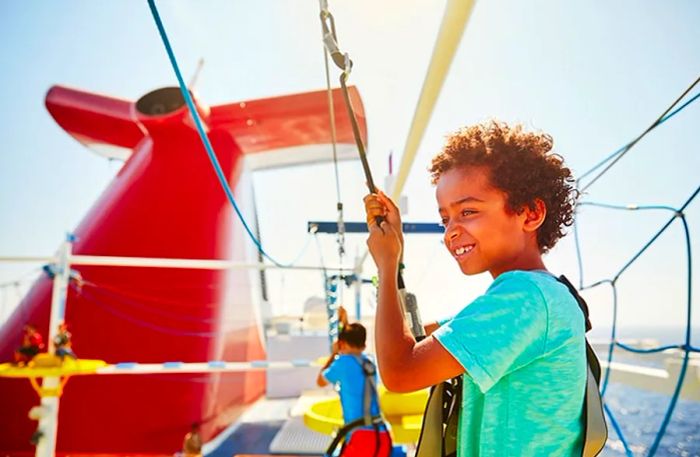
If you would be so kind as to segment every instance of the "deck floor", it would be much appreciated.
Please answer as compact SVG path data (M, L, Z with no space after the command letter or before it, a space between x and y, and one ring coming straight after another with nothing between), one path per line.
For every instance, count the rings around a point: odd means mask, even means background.
M243 415L238 422L224 432L214 440L206 445L203 450L206 457L230 457L247 454L256 455L290 455L321 456L332 438L307 429L303 424L303 413L310 402L328 393L311 392L298 398L282 399L261 399L250 407Z

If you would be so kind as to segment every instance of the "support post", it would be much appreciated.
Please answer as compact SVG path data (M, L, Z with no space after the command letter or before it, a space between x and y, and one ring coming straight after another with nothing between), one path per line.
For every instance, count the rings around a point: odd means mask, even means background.
M54 353L55 349L54 339L57 333L58 325L64 318L68 283L70 279L70 259L72 248L73 236L69 233L59 249L57 257L57 262L54 266L53 287L47 347L49 353ZM60 394L57 390L55 395L46 396L42 395L41 400L41 405L43 412L39 420L38 429L41 435L36 446L36 457L54 457L57 438L58 418ZM43 388L58 389L61 383L59 377L44 377L42 383Z

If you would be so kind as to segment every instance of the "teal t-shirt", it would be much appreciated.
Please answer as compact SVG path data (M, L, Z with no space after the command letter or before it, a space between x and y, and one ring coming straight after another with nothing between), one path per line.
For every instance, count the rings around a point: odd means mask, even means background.
M486 292L432 334L465 369L458 439L458 457L477 456L581 456L583 422L581 417L586 381L585 331L583 314L567 288L548 273L539 271L509 271L498 276Z

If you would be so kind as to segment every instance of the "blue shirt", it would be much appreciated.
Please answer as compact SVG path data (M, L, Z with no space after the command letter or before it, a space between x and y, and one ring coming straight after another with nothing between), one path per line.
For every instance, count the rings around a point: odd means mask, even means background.
M329 367L322 372L323 377L335 386L339 393L343 412L343 417L346 424L363 417L365 377L360 361L353 355L347 354L339 354ZM372 396L370 412L372 416L379 415L379 407L376 393L372 391ZM375 386L377 383L377 375L375 370L374 377ZM368 358L364 353L361 357Z
M581 456L583 422L581 417L586 381L585 331L583 314L568 289L548 273L539 271L509 271L498 276L486 292L432 334L465 369L462 404L458 437L458 456Z

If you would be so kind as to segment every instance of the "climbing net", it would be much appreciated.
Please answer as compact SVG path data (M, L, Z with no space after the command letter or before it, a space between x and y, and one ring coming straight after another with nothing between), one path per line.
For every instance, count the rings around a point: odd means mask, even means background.
M700 351L691 344L692 278L692 261L690 232L685 211L700 192L699 185L680 207L660 205L630 205L626 206L588 201L583 201L578 204L577 209L588 206L617 211L659 211L670 212L671 216L651 238L610 278L603 279L587 285L584 284L583 263L577 222L573 223L580 282L578 287L581 291L609 285L612 295L612 325L607 358L607 366L600 391L604 397L607 390L615 347L635 354L651 354L673 349L681 350L683 354L679 375L672 395L662 421L648 452L648 456L655 455L668 426L679 398L687 370L691 353ZM618 311L618 281L622 276L659 238L676 220L680 220L683 229L686 254L687 275L686 286L686 314L685 333L683 342L646 349L640 349L624 344L617 339ZM606 173L643 138L653 130L674 116L700 97L700 92L681 105L676 107L693 89L700 81L699 77L648 128L632 141L626 144L597 164L578 179L577 186L580 192L586 191ZM612 410L605 404L604 409L623 446L627 456L634 455L628 442ZM582 182L588 177L587 183Z

